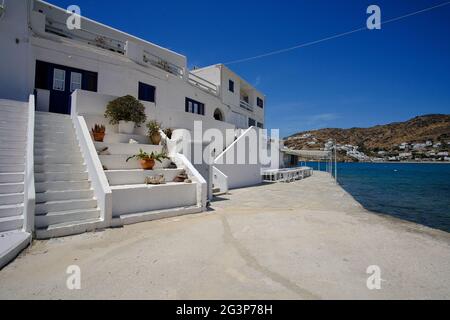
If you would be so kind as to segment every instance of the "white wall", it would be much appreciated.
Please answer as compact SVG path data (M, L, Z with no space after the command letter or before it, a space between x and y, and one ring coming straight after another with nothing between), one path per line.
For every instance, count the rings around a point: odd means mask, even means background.
M30 47L28 33L27 20L27 4L25 0L5 0L6 10L3 16L0 20L0 98L5 99L10 99L22 101L27 101L29 96L32 92L29 86L31 79L29 78L31 65Z

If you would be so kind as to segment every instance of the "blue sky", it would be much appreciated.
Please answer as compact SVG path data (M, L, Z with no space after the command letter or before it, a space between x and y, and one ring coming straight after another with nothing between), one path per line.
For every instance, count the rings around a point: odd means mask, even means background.
M267 128L280 128L282 137L300 131L328 127L364 127L398 121L403 121L418 115L432 113L450 113L450 4L443 7L382 26L382 30L364 31L285 53L228 66L267 95L266 124ZM370 4L380 5L384 21L445 2L445 0L340 0L303 0L213 1L209 0L193 1L133 1L121 2L102 0L49 0L53 4L63 7L73 4L80 5L83 15L186 55L190 67L221 63L249 57L319 39L365 26L367 17L366 10Z

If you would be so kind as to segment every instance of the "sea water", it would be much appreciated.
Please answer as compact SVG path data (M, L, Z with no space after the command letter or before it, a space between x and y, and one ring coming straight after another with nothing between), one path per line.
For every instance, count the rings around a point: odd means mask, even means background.
M338 163L338 183L368 210L393 216L402 219L450 232L450 164L380 163ZM308 163L307 165L317 169L318 163ZM325 170L325 164L321 163L321 169Z

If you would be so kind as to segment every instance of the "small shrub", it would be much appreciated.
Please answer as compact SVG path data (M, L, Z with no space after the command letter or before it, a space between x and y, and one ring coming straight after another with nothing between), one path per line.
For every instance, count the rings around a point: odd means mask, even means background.
M131 95L126 95L128 96L121 97L109 102L106 110L104 116L109 119L111 125L115 125L119 123L119 121L130 121L135 122L137 127L146 121L145 109L144 105Z

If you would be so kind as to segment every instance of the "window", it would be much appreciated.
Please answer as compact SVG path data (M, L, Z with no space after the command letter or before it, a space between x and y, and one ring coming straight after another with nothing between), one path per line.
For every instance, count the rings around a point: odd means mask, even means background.
M138 98L139 100L151 102L155 102L155 93L156 87L143 83L139 82Z
M189 98L186 98L185 105L185 111L191 113L203 115L205 115L205 107L203 103L193 100Z
M249 127L256 126L256 121L254 119L250 118L248 118L248 125Z
M229 81L229 91L234 93L234 81L230 80Z
M82 74L80 73L75 72L71 72L71 78L70 87L70 91L73 92L78 89L81 89L82 87Z
M257 106L261 108L264 108L264 103L263 99L262 99L258 97L257 98Z
M61 91L65 91L65 71L60 69L56 69L55 67L54 71L53 84L53 90Z
M257 127L263 129L264 128L264 124L259 122L257 123Z

